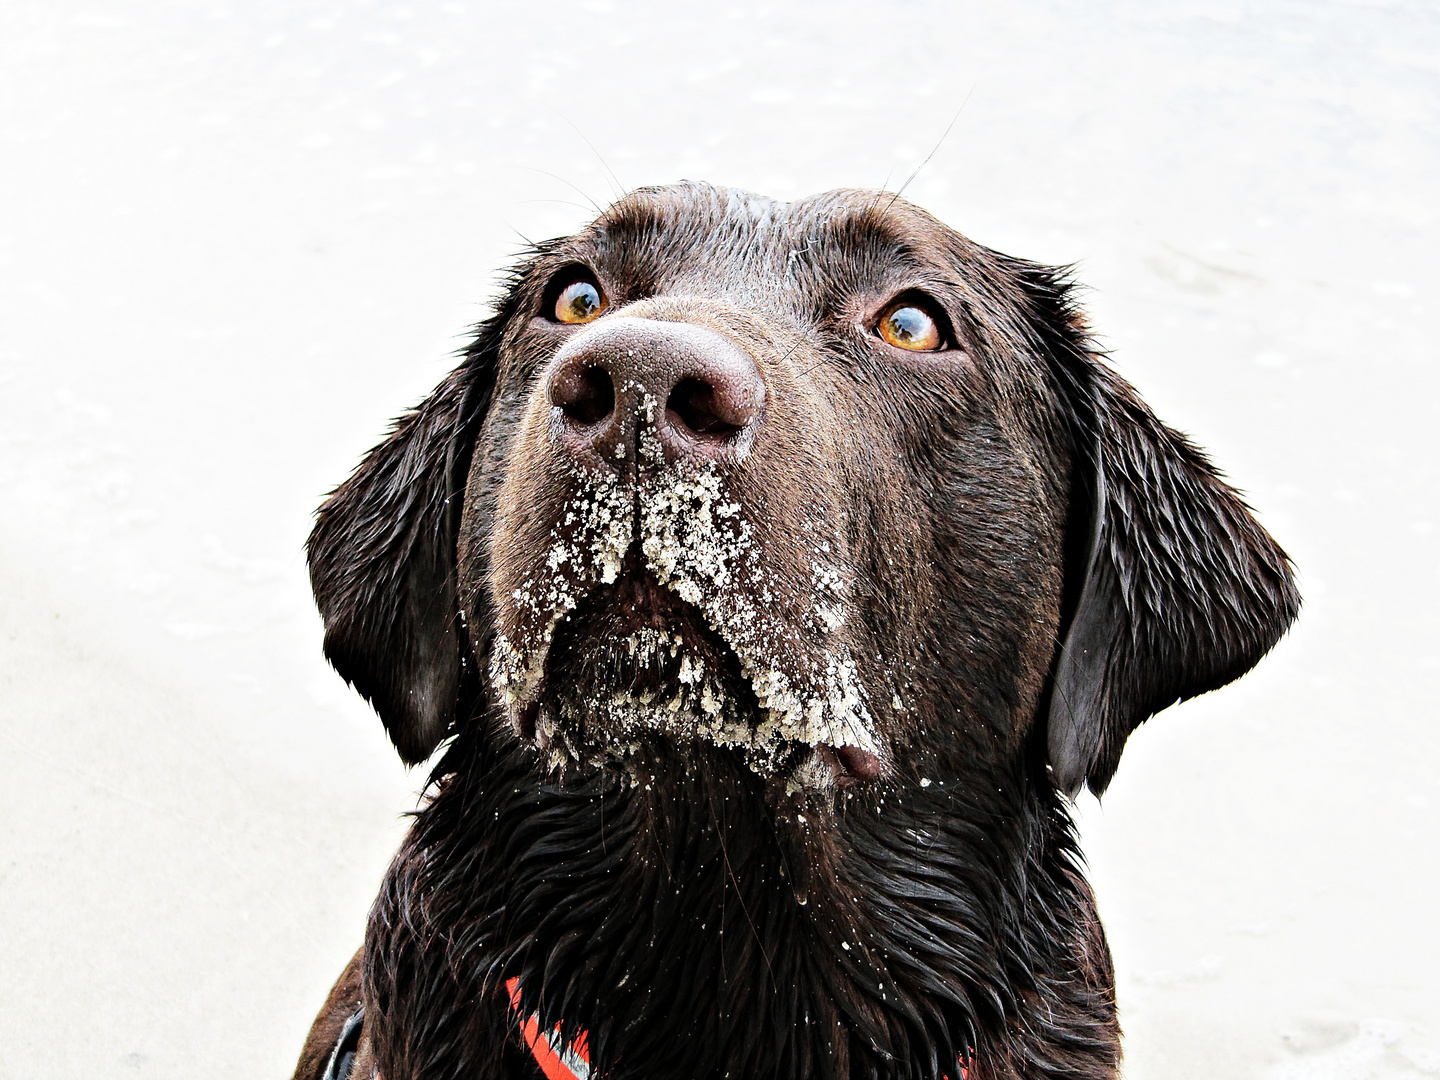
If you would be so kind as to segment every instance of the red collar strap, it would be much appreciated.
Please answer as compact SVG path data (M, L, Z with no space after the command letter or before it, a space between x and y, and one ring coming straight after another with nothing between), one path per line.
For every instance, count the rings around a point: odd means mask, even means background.
M581 1032L573 1042L566 1045L558 1025L548 1032L540 1031L538 1012L521 1021L521 1035L546 1080L591 1080L587 1033ZM512 1011L518 1019L521 1015L521 997L518 977L506 981ZM967 1080L967 1072L962 1063L959 1068L960 1080Z
M583 1032L569 1045L564 1042L558 1025L548 1033L540 1031L538 1013L525 1018L521 1024L521 1035L546 1080L590 1080L591 1074L589 1063L587 1033ZM521 997L518 977L506 981L512 1011L518 1019L521 1014Z

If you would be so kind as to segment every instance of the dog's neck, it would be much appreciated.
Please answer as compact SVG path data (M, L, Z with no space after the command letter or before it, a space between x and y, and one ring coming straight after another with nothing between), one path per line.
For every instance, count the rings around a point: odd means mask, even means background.
M390 1080L475 1077L476 1046L504 1035L510 1016L506 980L519 979L525 1012L573 1037L586 1030L595 1075L634 1076L956 1076L955 1062L973 1055L972 1080L1024 1075L1114 1076L1115 1023L1109 963L1088 890L1075 870L1069 818L1052 792L1014 776L997 785L1013 804L997 812L993 793L979 800L957 785L851 798L838 815L780 822L760 783L742 769L697 769L651 785L623 783L615 772L537 785L532 755L461 736L437 771L442 778L390 871L367 936L367 985L382 1073ZM406 1032L403 1044L388 1045L385 1032Z

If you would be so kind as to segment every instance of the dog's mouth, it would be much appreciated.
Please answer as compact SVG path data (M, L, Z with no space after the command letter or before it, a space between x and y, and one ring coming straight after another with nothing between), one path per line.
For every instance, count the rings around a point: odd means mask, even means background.
M590 594L557 623L535 712L536 738L543 748L552 748L557 736L571 756L580 760L597 752L624 751L635 739L658 733L680 741L697 737L721 744L758 744L765 739L741 719L759 714L755 697L740 672L738 657L706 623L697 608L662 586L651 572L628 572Z
M691 705L690 699L706 693L718 700L746 689L739 670L738 658L706 624L698 609L662 586L651 572L628 573L590 595L557 626L548 669L552 684L582 688L603 695L623 694L639 698L680 698L677 708Z
M876 777L883 767L872 747L812 742L801 737L763 705L738 655L707 622L700 609L663 585L651 570L630 570L596 589L557 622L540 683L533 701L510 706L510 720L518 737L537 746L554 767L602 767L646 752L658 740L680 749L696 741L738 754L752 771L764 776L832 782L841 787Z
M663 739L682 749L696 741L740 754L748 768L765 777L785 776L846 784L881 772L880 741L846 632L848 577L822 513L802 509L786 526L785 542L775 544L771 513L750 511L713 463L643 472L634 480L610 474L588 475L549 512L536 517L532 505L545 493L526 490L496 532L492 584L500 618L489 663L492 683L519 737L543 749L553 766L598 765L626 758ZM789 536L815 536L804 555ZM520 530L549 519L545 535Z

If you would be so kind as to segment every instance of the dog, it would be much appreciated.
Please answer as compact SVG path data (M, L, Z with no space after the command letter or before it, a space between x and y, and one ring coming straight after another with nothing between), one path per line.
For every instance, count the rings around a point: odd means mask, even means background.
M330 662L375 707L402 758L418 764L444 743L425 801L374 902L362 948L334 988L307 1040L296 1079L753 1078L1015 1080L1116 1077L1121 1054L1111 958L1081 866L1067 799L1110 783L1129 733L1157 711L1245 674L1282 636L1300 606L1288 558L1194 444L1161 423L1097 353L1065 272L984 249L894 194L846 190L788 203L693 182L631 192L579 233L529 251L453 373L374 450L321 508L307 549Z

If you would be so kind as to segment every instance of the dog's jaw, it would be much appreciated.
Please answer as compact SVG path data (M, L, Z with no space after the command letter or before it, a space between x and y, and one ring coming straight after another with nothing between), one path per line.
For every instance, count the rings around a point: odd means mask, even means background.
M865 690L843 632L849 617L849 575L821 509L788 527L814 540L806 583L780 579L744 500L734 495L728 471L716 462L665 464L655 445L652 425L641 423L638 457L651 466L632 473L596 471L572 478L542 556L514 549L515 522L534 512L530 490L502 492L494 546L492 588L499 617L490 661L490 680L516 731L548 753L552 765L624 757L652 734L680 740L695 738L736 750L762 776L786 773L791 784L869 779L881 771L884 754ZM556 633L584 601L628 572L644 574L693 611L739 668L739 688L689 647L678 627L662 626L618 644L630 650L668 649L678 675L669 685L637 694L622 686L554 686L550 677ZM776 612L782 591L788 602L783 617Z

